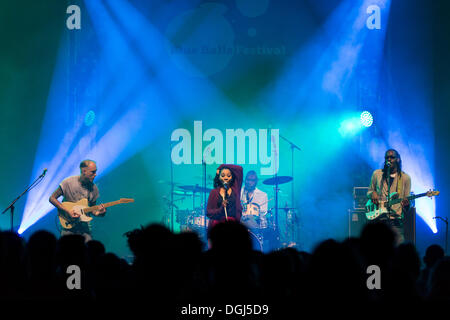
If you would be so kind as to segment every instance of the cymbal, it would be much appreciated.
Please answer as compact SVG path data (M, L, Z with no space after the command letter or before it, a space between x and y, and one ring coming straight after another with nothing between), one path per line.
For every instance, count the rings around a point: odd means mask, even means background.
M216 175L207 174L206 179L209 181L213 180L215 176ZM194 178L198 181L197 179L200 179L200 181L204 179L206 177L202 176L194 176Z
M283 184L289 182L293 180L293 178L289 176L278 176L276 177L270 178L263 181L263 184L270 185L276 185Z
M181 184L177 182L173 182L173 183L169 181L165 180L158 180L157 183L162 184L164 184L171 185L171 184L175 186Z
M180 190L174 190L173 193L174 195L179 196L191 197L194 196L193 192L185 190L186 191ZM195 194L196 197L201 196L196 194Z
M185 185L183 186L178 186L178 188L195 193L200 192L204 193L208 193L213 189L208 188L204 188L197 185Z

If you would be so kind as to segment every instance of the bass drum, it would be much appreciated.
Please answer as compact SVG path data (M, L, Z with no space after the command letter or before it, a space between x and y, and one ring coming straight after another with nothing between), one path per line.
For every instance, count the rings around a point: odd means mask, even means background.
M248 232L251 239L252 244L252 248L253 250L263 252L263 241L261 238L261 237L249 230Z
M209 223L209 219L207 218L203 215L197 215L193 217L193 224L194 228L203 228L207 227Z

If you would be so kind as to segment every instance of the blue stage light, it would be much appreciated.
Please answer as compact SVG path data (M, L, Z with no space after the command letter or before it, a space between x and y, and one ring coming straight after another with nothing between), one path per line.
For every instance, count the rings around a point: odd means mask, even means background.
M94 123L96 116L95 112L91 110L90 111L86 113L84 121L85 125L89 127L90 126Z

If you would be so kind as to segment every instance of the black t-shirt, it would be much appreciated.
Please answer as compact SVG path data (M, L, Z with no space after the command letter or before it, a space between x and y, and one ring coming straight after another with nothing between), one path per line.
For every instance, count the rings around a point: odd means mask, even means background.
M236 196L234 192L233 192L226 198L228 202L226 208L227 210L227 216L236 218ZM221 198L220 197L217 206L218 204L219 208L222 203L223 199Z

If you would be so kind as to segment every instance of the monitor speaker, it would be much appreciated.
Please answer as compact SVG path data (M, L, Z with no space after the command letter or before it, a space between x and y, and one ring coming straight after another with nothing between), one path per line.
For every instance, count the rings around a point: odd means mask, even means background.
M365 215L365 210L357 210L349 209L348 212L348 221L349 233L349 237L359 237L361 232L363 228L367 222L368 221Z

